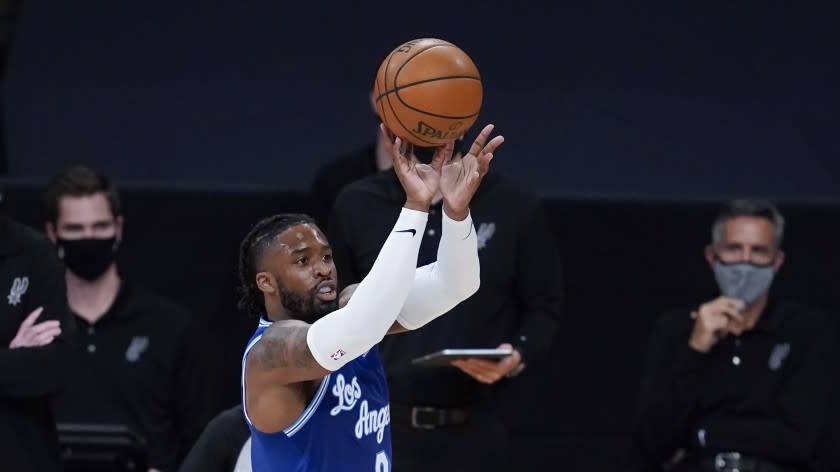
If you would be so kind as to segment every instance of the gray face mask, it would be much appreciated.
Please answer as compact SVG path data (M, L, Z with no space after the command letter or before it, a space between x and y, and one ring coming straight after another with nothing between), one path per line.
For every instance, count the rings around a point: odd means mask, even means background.
M723 296L729 297L744 301L747 305L751 305L765 294L771 286L775 273L773 265L757 265L749 263L739 263L725 264L717 260L713 267L717 283Z

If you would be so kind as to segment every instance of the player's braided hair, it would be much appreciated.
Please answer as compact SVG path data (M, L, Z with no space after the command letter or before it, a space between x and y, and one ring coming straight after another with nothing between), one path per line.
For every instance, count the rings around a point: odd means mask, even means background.
M290 227L300 224L315 223L314 219L304 214L278 214L259 221L244 238L240 245L239 261L240 297L238 308L247 312L251 316L260 316L265 314L264 298L262 292L257 288L255 278L258 271L258 262L265 249L269 247L277 236Z

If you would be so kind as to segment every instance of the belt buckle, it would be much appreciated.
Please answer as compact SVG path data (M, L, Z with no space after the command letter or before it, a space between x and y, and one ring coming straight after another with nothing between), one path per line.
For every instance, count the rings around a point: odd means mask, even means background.
M420 407L416 406L411 408L411 426L418 429L422 429L431 430L436 428L436 425L431 423L421 423L418 419L418 413L434 413L438 411L436 408L430 407Z
M742 463L742 455L738 452L723 452L715 455L714 462L715 470L721 472L751 472L753 468L744 468L745 464Z

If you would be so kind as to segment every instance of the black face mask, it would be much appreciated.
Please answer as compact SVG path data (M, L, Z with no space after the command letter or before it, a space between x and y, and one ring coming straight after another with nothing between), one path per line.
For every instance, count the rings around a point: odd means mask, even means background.
M64 262L69 271L81 278L90 281L98 279L111 265L115 259L119 244L116 237L101 239L89 238L72 240L57 238L56 242L59 256Z

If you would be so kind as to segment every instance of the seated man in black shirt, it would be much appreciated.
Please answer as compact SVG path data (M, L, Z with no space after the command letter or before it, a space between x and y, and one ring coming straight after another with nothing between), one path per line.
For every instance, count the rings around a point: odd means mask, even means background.
M67 295L76 330L76 346L72 352L77 368L71 372L72 381L56 401L56 416L59 423L83 423L124 425L146 439L149 452L149 465L152 469L167 472L176 470L178 455L182 457L200 433L205 420L203 385L188 342L189 313L176 304L124 279L119 272L115 260L123 235L123 217L117 192L107 177L80 165L57 175L50 181L45 193L46 230L66 266Z
M386 338L380 345L391 396L390 412L395 470L404 472L513 470L506 465L509 439L495 402L496 385L508 376L516 375L529 362L547 352L552 339L560 309L560 268L558 251L538 199L492 171L484 179L471 204L471 215L475 224L481 267L481 287L474 295L422 329ZM393 169L350 184L338 197L330 217L329 234L341 287L358 282L368 273L406 198ZM446 348L494 348L501 345L513 346L514 355L499 362L474 359L457 362L455 366L435 368L413 366L412 359ZM442 220L441 200L438 196L430 209L428 223L419 252L418 266L435 261ZM430 160L430 150L414 148L420 160Z
M808 471L828 408L837 334L830 319L813 308L771 297L769 290L775 274L781 267L785 256L781 248L785 220L770 202L738 199L725 206L712 227L712 241L704 253L720 288L721 296L691 308L664 314L656 324L650 343L639 403L639 425L634 437L632 460L635 470L662 470L664 466L676 471Z

